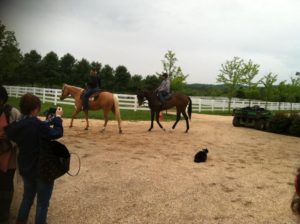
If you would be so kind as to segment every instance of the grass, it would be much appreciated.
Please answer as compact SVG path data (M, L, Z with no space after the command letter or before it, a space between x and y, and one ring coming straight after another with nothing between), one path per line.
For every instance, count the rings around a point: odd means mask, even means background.
M121 110L121 119L123 120L136 121L145 121L150 120L150 112L148 111L141 111L125 110ZM63 109L64 113L63 117L67 118L71 118L72 115L74 110L74 106L72 105L60 105ZM89 111L89 118L98 119L103 119L103 111L101 110L99 111ZM41 112L40 111L40 116L44 116L44 112L48 109L52 107L57 107L52 103L42 103ZM17 108L19 108L19 102L20 98L15 98L11 97L8 99L8 103L13 106ZM163 116L164 120L175 120L177 116L170 114L165 114L165 112ZM80 112L77 117L78 118L84 118L84 113ZM109 120L114 120L114 115L111 113L109 113Z
M121 110L121 116L122 120L135 121L146 121L150 120L150 112L148 111L141 111L125 110ZM232 112L229 113L228 110L224 110L226 111L207 111L197 112L193 111L193 113L215 115L232 116ZM70 105L59 105L59 106L63 107L64 112L64 116L63 117L67 118L71 118L72 114L74 110L74 106ZM100 111L89 111L89 118L98 119L103 119L103 114L102 110ZM176 119L176 117L174 114L175 110L174 109L170 110L173 114L166 114L164 111L163 115L163 119L168 121L172 121ZM52 103L43 103L42 106L40 116L44 116L43 112L44 112L51 107L57 107ZM17 108L19 108L19 98L10 97L8 101L8 103ZM78 118L84 118L84 113L80 112L77 117ZM110 112L109 117L110 120L114 120L114 115ZM283 112L287 113L291 111L273 111L273 113L279 112ZM292 111L295 112L300 112L298 111Z

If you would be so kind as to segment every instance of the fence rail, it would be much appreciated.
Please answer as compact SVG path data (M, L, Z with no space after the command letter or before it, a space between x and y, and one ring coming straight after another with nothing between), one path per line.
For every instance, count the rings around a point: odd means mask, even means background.
M42 101L43 103L47 102L60 105L64 104L69 105L74 105L74 99L70 98L66 98L64 101L60 101L61 89L40 88L34 87L30 87L10 86L4 85L10 97L14 97L18 98L27 93L31 93L38 96ZM221 97L211 97L191 96L192 102L192 111L196 112L209 111L228 111L228 99ZM270 110L300 110L300 103L278 102L269 102L252 100L250 102L250 106L257 105L263 108L266 108ZM134 111L141 110L149 110L147 104L139 107L136 95L128 94L114 94L118 96L120 107L121 109L134 110ZM231 108L240 108L244 107L249 106L249 100L234 98L231 103Z

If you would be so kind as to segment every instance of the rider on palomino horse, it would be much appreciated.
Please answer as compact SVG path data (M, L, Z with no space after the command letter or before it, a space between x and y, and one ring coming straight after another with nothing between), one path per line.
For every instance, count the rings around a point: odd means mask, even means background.
M160 85L156 90L158 94L161 104L162 107L165 107L166 101L169 97L170 89L170 78L169 80L168 75L167 73L163 73L162 78L163 76L163 80Z
M99 77L98 78L96 69L92 69L90 73L89 80L86 84L86 88L87 88L84 94L83 95L83 99L82 97L83 103L83 111L87 111L88 110L88 106L89 98L92 94L98 92L100 89L101 81Z

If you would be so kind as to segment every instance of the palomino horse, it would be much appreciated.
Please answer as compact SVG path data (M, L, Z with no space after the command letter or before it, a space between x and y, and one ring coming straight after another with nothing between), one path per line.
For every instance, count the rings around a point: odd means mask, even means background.
M148 105L150 109L151 113L151 125L148 131L151 131L153 127L154 116L156 117L156 121L160 128L164 129L165 130L162 126L159 121L159 115L160 111L169 109L176 106L177 116L176 120L172 127L174 130L177 124L180 119L182 113L186 121L186 130L185 132L187 133L189 129L189 120L190 118L191 120L192 106L192 102L190 98L190 97L184 95L179 93L175 93L171 94L171 97L167 100L165 105L162 107L159 102L156 92L144 91L139 91L137 94L138 102L141 106L146 99L148 100ZM187 117L186 111L187 105L188 107L188 115ZM188 118L189 115L189 119Z
M98 97L97 99L96 97L94 101L89 101L89 110L98 110L102 109L103 110L104 120L104 126L102 130L102 132L104 131L107 125L108 119L108 115L109 111L112 111L115 115L116 120L118 121L119 133L122 133L121 124L121 119L119 105L118 97L115 95L109 92L105 91L98 93ZM83 89L81 88L65 84L64 85L62 89L62 93L60 99L62 100L69 96L69 95L73 98L75 99L75 110L73 113L69 127L73 127L73 120L76 116L82 109L82 102L81 95L83 91ZM84 111L85 115L86 123L86 128L84 129L88 130L89 125L88 116L88 111Z

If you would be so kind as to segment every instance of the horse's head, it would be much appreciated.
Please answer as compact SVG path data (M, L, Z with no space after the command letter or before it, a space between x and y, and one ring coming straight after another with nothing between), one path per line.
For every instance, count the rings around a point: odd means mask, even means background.
M140 90L137 92L137 97L139 106L141 106L146 99L145 92Z
M68 85L64 84L62 90L61 97L60 95L60 100L64 100L69 94L69 91L67 90L67 86Z

